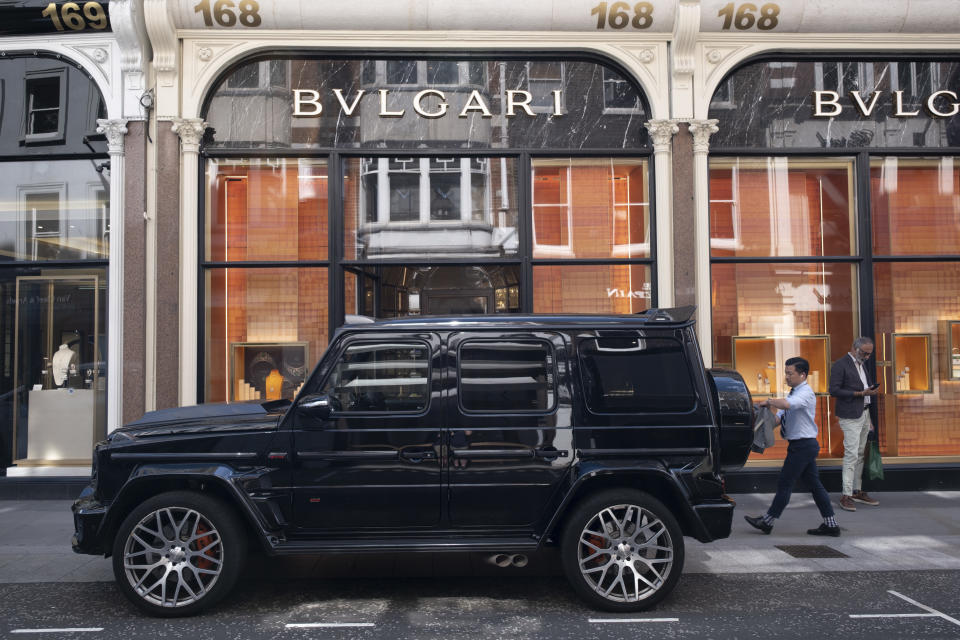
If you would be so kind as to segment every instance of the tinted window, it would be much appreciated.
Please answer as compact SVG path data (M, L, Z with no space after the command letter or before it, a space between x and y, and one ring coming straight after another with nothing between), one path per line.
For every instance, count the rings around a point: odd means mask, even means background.
M688 411L694 408L696 397L680 343L672 339L632 337L587 339L579 343L582 376L589 410L599 413L669 412Z
M532 341L473 341L465 343L460 349L459 376L461 404L464 409L471 411L515 412L520 411L551 411L555 402L552 349L548 343Z
M397 343L381 344L354 344L348 347L330 375L322 392L330 397L335 410L342 412L418 411L426 408L429 395L429 348L419 343L403 344Z

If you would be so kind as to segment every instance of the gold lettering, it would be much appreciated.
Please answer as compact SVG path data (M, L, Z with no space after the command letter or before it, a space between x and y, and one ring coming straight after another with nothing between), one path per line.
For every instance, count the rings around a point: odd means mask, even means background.
M839 93L831 91L813 91L815 105L813 117L831 117L840 115L842 111L842 107L839 103ZM824 112L824 106L832 106L833 110L829 112Z
M414 111L421 116L427 118L439 118L446 114L449 105L445 101L445 94L441 91L430 89L419 91L415 96L413 102ZM437 96L440 100L437 112L426 112L422 107L422 99L428 95Z
M361 98L365 93L367 91L360 89L357 93L352 103L348 106L343 96L341 89L332 89L340 105L345 116L352 116Z
M473 90L470 95L464 107L457 117L464 118L468 117L468 112L475 111L479 111L484 118L491 118L492 115L488 107L480 94L478 90Z
M919 110L911 112L905 112L903 109L903 91L894 91L895 98L896 108L894 115L896 117L904 117L915 116L919 114Z
M385 89L379 89L380 99L380 106L381 106L379 115L382 117L403 117L405 110L393 111L392 112L387 110L387 95L389 94L389 90Z
M526 91L507 90L507 117L512 117L516 115L514 111L515 107L520 107L525 111L527 115L531 117L535 115L528 105L532 100L532 95ZM515 100L515 95L519 95L523 95L524 99L519 101Z
M875 108L881 91L874 91L871 93L869 103L865 104L858 91L850 91L849 93L857 109L863 117L869 117Z
M564 115L561 111L561 98L562 90L553 90L552 93L553 94L554 110L553 115L558 117Z
M943 90L932 93L928 98L926 102L926 106L931 115L938 117L949 117L957 115L960 111L960 103L957 102L958 96L955 92L947 90ZM952 110L948 112L944 112L938 111L935 107L935 99L941 95L945 95L949 96L953 99L952 106Z
M319 101L319 92L312 90L300 90L298 89L294 91L294 107L293 116L319 116L322 112L322 106ZM302 109L304 104L313 105L314 109L308 112ZM302 97L305 95L310 96L306 98Z

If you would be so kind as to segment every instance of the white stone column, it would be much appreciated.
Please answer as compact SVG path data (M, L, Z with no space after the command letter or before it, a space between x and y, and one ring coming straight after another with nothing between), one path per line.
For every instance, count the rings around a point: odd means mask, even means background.
M110 196L109 213L110 239L108 277L108 311L107 332L108 336L107 401L107 433L122 425L123 377L123 359L124 253L125 249L124 236L125 187L124 182L124 141L127 130L127 119L97 119L97 132L106 135L110 160Z
M695 219L695 280L697 309L696 328L705 365L712 366L712 316L710 260L709 179L708 154L710 136L718 131L716 118L705 120L690 120L689 130L693 138L694 161Z
M656 206L655 210L656 222L656 273L650 276L656 283L658 295L658 307L670 307L675 305L672 198L672 154L671 150L672 138L680 130L675 121L666 119L649 120L645 123L654 144L654 159Z
M179 300L180 304L179 351L180 372L179 401L180 407L197 404L198 338L197 332L198 314L198 292L197 285L199 273L198 234L198 167L199 147L208 123L198 118L174 118L171 130L178 134L181 144L180 183L180 287Z
M460 218L461 222L470 223L472 216L472 193L471 168L472 159L468 156L460 159Z

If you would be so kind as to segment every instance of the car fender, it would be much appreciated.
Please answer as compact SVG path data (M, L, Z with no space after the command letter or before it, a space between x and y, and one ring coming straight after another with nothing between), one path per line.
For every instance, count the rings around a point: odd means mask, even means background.
M559 534L566 516L580 499L596 491L617 487L635 488L645 491L665 504L673 513L680 524L684 534L705 542L713 538L692 505L688 492L674 471L658 460L619 464L582 462L571 477L571 482L558 506L553 512L543 531L540 541L541 547L549 539Z
M104 549L109 553L112 548L112 540L121 523L136 505L157 494L180 488L185 484L194 489L201 488L205 485L212 485L214 495L224 498L233 506L264 546L269 546L267 542L271 525L264 520L263 516L236 482L241 475L228 465L205 463L185 464L146 464L138 466L132 471L127 481L109 507L100 528L98 536Z

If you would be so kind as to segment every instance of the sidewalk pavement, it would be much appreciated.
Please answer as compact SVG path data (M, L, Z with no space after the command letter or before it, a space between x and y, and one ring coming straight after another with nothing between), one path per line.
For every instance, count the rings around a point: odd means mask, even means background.
M686 537L685 573L794 573L832 571L960 570L960 492L878 492L879 506L858 505L855 514L836 509L842 535L838 538L808 536L806 530L817 526L821 521L809 494L796 494L771 534L766 536L745 523L742 516L763 514L773 498L772 494L740 494L733 496L737 501L732 536L706 545ZM69 543L73 532L69 501L38 500L34 501L0 501L0 583L113 581L111 560L100 557L74 554ZM559 573L556 557L532 558L527 568L502 570L485 564L479 554L434 554L428 563L422 554L393 555L379 554L372 556L321 556L308 563L298 559L254 559L251 571L276 576L279 567L298 577L330 577L334 575L383 576L385 572L400 576L439 575L535 575ZM847 556L836 558L797 558L777 547L790 545L825 545Z

